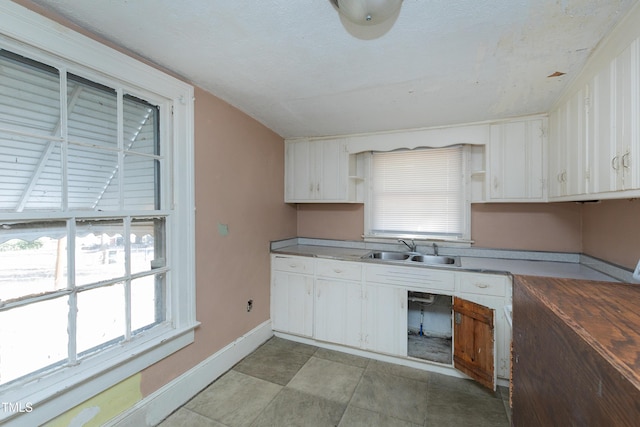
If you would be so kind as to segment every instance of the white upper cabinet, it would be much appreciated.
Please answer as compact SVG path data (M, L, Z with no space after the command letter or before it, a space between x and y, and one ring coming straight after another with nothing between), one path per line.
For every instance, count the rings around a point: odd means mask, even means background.
M346 138L326 140L308 140L285 141L285 202L289 203L312 202L362 202L362 177L357 175L359 160L356 155L350 155L346 148Z
M580 195L586 193L587 166L586 161L586 130L585 87L576 93L565 103L549 115L549 125L551 133L549 155L549 199Z
M536 201L544 201L546 196L545 182L546 170L545 156L546 150L546 119L542 118L524 120L491 125L491 139L488 148L488 173L486 181L488 188L486 192L489 196L487 201L495 202Z
M576 88L549 116L550 131L549 148L549 200L584 200L633 197L640 195L640 167L636 164L640 154L640 40L635 38L625 46L606 49L606 56L601 52L596 62L597 66L590 67L584 78L580 78ZM621 52L614 57L607 52Z
M616 172L613 167L616 148L614 143L615 137L613 96L614 92L614 63L610 66L604 67L591 81L589 85L588 119L588 142L590 163L589 172L589 192L594 193L613 191L616 187Z
M609 67L604 67L590 82L591 92L588 119L590 170L589 190L594 194L628 190L640 188L639 169L635 163L640 151L639 136L640 116L640 81L639 44L636 40L610 63Z

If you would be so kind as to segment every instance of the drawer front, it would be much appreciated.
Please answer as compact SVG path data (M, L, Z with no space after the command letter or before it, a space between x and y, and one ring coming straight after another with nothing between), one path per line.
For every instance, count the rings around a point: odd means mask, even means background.
M316 275L329 278L333 278L356 281L360 281L362 277L362 263L342 261L318 259L316 265Z
M299 273L304 274L314 274L314 258L310 257L303 257L280 255L273 255L272 264L274 270Z
M366 281L387 284L403 286L411 286L411 288L418 288L454 291L455 287L455 275L453 271L433 269L420 267L400 267L384 265L366 265Z
M467 293L496 296L502 297L507 296L507 287L509 283L507 276L502 276L485 274L467 273L461 273L458 274L459 286L459 291L462 293Z

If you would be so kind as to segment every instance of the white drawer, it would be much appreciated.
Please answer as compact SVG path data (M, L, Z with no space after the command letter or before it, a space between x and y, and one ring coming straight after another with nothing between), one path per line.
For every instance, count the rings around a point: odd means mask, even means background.
M499 296L502 297L507 296L507 287L509 284L508 276L471 273L465 273L461 272L458 273L459 291L462 293L469 293L483 295Z
M362 277L362 264L354 262L318 259L316 263L316 275L329 278L336 278L345 280L360 281Z
M314 258L310 257L302 257L282 255L273 255L272 262L273 269L276 270L288 272L294 272L304 274L314 274Z
M366 265L366 282L373 282L403 286L408 286L419 289L432 289L453 291L455 288L455 275L453 271L407 266L407 267L383 265Z

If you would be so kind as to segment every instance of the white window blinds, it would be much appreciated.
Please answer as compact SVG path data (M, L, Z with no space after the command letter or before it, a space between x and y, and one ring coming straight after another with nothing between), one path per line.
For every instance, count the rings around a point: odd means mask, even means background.
M373 153L372 159L371 226L371 235L408 236L428 236L448 238L460 238L464 236L465 213L465 190L464 183L463 146L454 146L445 148L408 150Z

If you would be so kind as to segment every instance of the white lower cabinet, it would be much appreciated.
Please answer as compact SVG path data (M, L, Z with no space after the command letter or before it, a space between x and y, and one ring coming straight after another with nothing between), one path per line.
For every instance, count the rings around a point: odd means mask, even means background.
M313 258L283 256L279 255L272 255L271 306L271 312L272 328L279 331L309 337L313 336L313 316L314 262Z
M360 347L363 340L362 331L362 263L319 259L316 262L315 302L314 339L355 347Z
M363 348L374 351L403 357L407 355L407 290L398 287L367 283L364 287L364 297L363 304L364 308L363 331Z
M471 376L482 371L484 379L479 381L488 387L495 387L495 376L508 380L510 369L510 333L503 307L511 303L511 279L506 275L496 275L444 269L369 263L279 255L272 255L272 276L271 315L274 331L313 338L315 340L403 358L408 358L409 294L447 296L454 333L452 362L445 365L456 366L460 362L459 369Z
M315 293L315 316L314 339L355 347L360 347L362 342L362 309L361 305L362 293L362 284L358 282L350 282L333 279L317 278Z
M364 284L362 280L362 263L326 260L318 260L316 266L314 339L388 354L406 356L406 290L397 287L373 284Z

